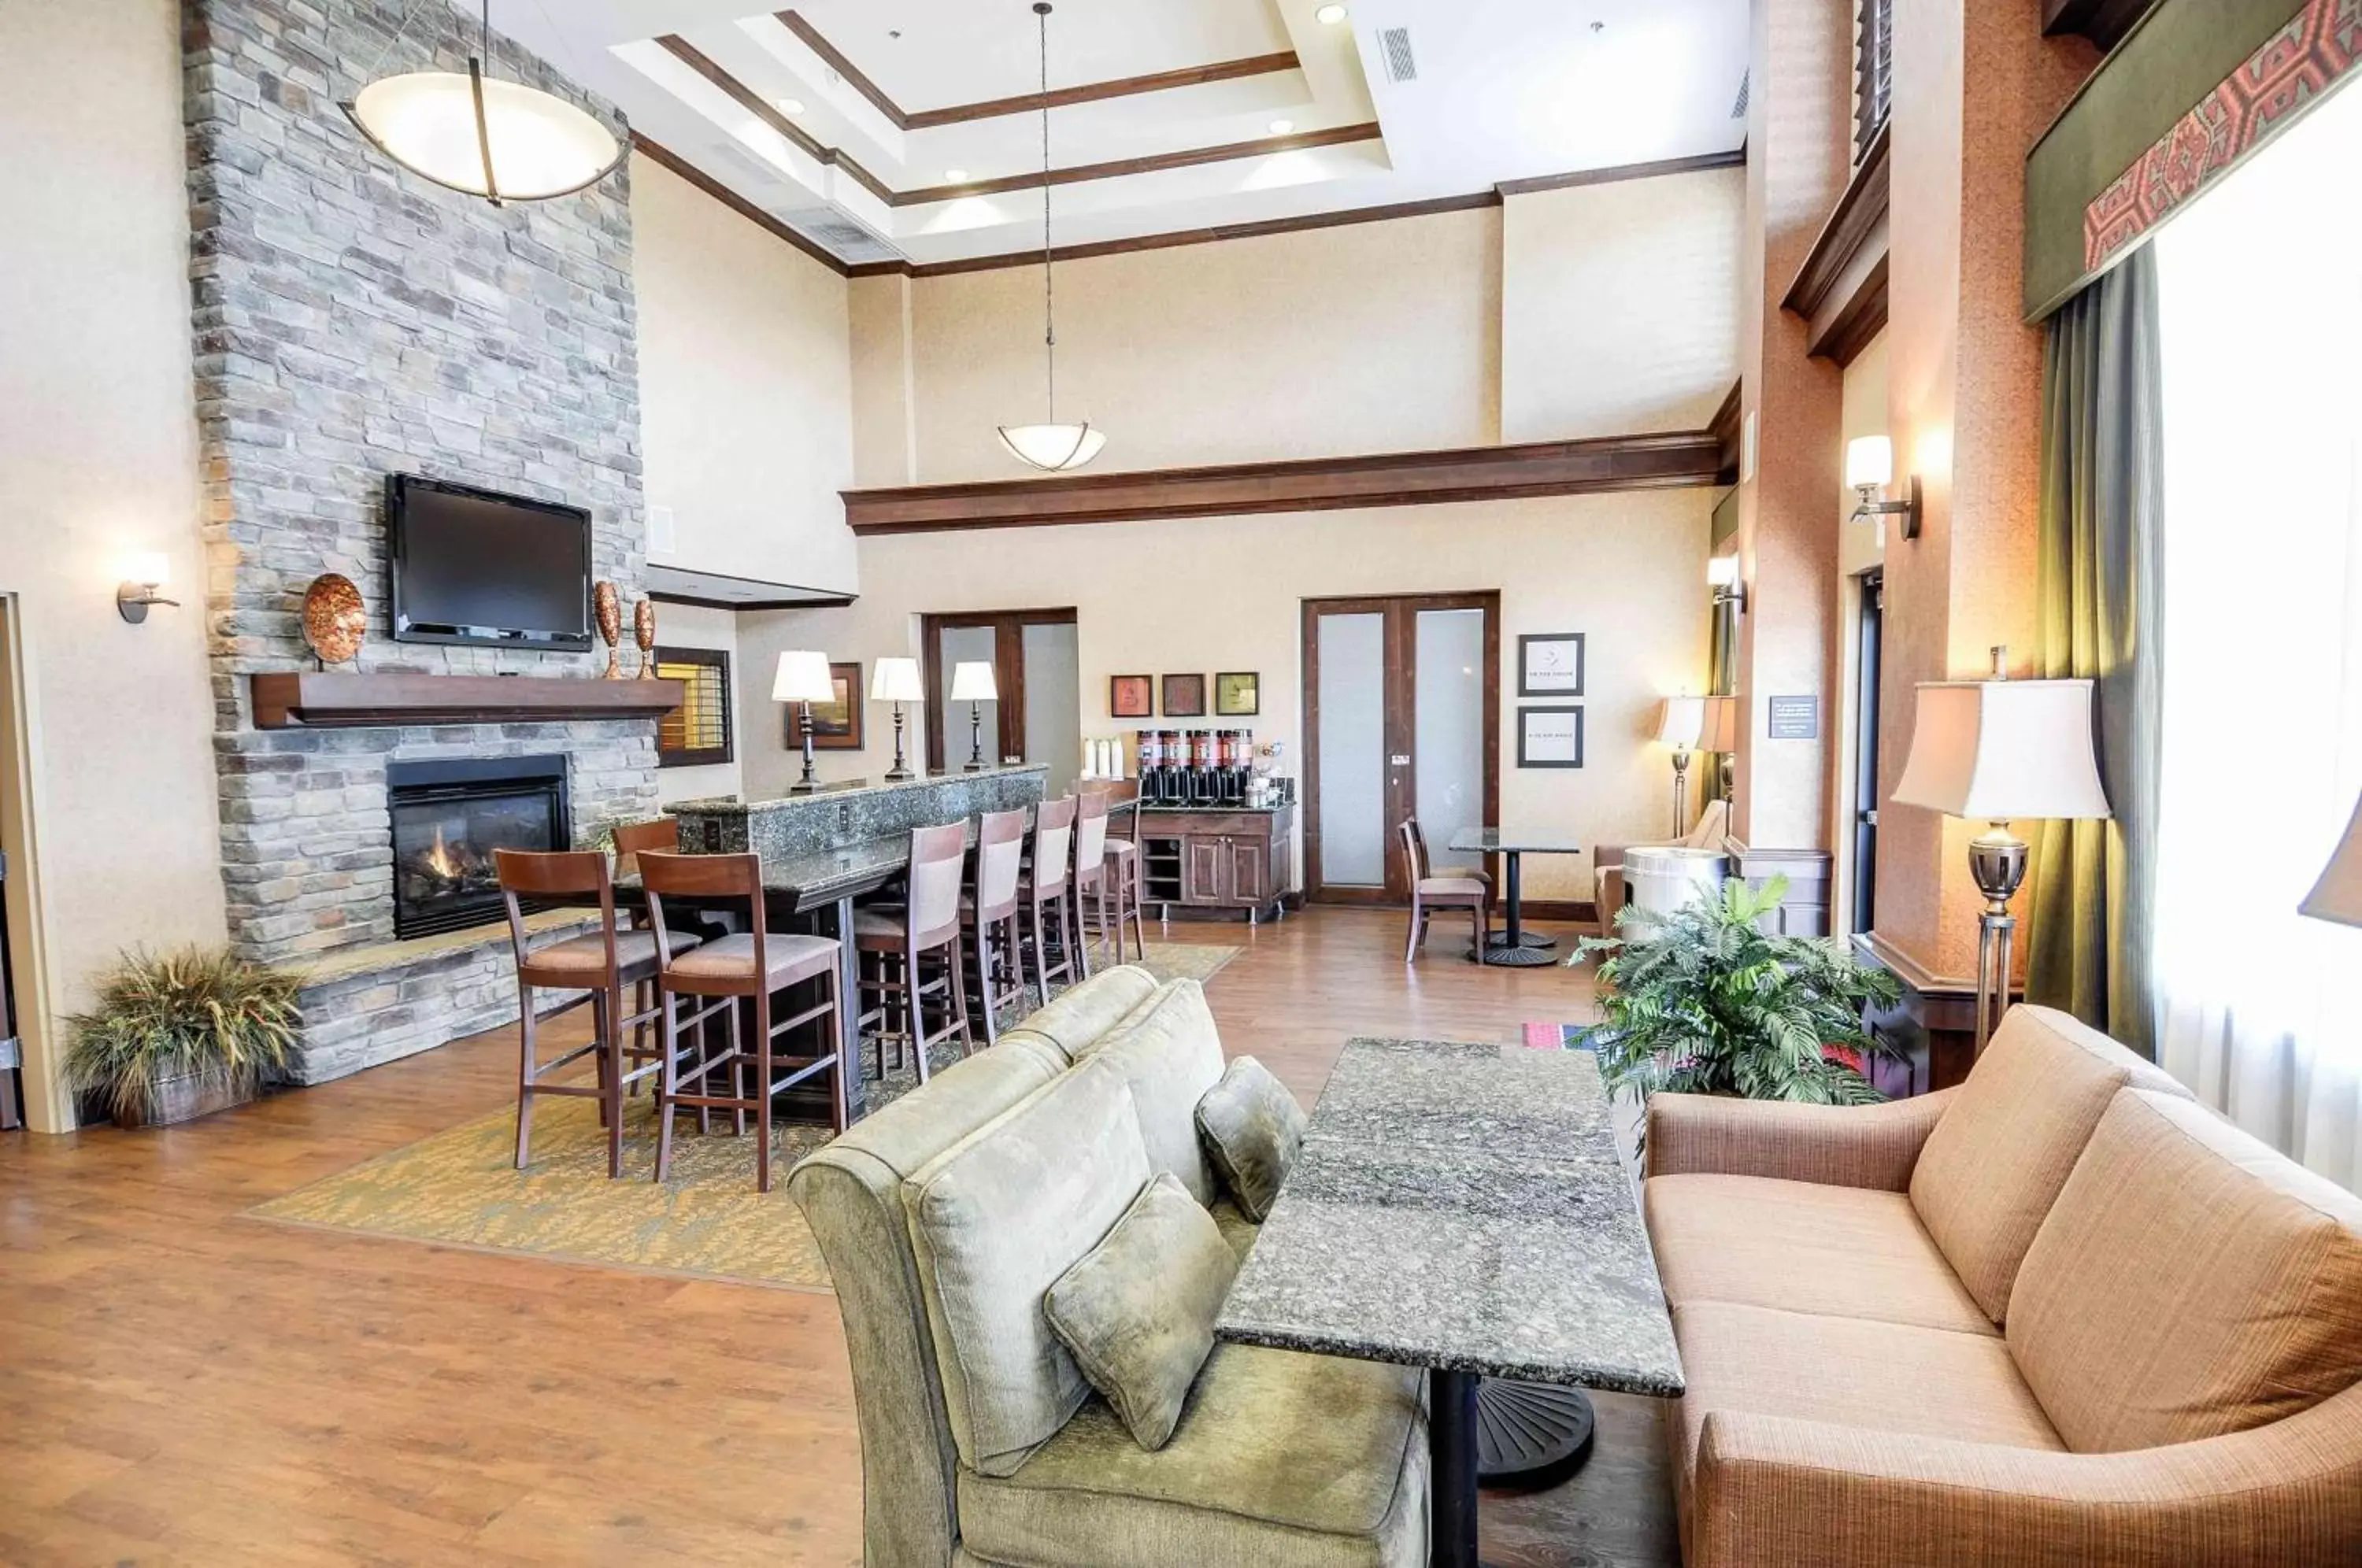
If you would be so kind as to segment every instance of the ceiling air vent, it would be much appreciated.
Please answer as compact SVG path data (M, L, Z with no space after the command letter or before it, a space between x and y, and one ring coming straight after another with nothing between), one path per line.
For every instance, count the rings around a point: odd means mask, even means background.
M1742 81L1730 116L1734 120L1745 120L1749 105L1751 84L1751 70L1742 75Z
M1378 34L1378 40L1385 61L1387 78L1390 83L1400 83L1415 81L1418 74L1407 28L1398 27L1381 29Z

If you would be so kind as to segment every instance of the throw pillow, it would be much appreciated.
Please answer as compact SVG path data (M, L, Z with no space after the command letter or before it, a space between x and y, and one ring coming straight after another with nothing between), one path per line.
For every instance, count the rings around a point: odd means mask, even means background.
M1197 1102L1196 1121L1209 1157L1223 1184L1245 1217L1259 1224L1266 1218L1301 1144L1307 1119L1292 1094L1252 1056L1233 1058L1220 1081Z
M1213 1347L1212 1327L1239 1264L1211 1217L1169 1170L1148 1182L1108 1235L1048 1287L1042 1305L1049 1326L1142 1447L1153 1452L1173 1436L1195 1378Z

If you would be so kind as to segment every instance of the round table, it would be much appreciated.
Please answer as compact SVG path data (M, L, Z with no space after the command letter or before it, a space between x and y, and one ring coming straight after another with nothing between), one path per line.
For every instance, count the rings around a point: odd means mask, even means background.
M1457 829L1448 842L1453 852L1500 855L1505 862L1505 931L1492 936L1479 959L1493 966L1532 967L1555 964L1555 939L1524 932L1522 911L1521 864L1523 854L1580 854L1583 846L1571 835L1558 831L1513 827L1485 826Z

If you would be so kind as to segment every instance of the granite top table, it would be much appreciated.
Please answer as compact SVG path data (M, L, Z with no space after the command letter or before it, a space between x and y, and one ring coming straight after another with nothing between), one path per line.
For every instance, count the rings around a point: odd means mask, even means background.
M1538 966L1553 962L1547 951L1556 946L1554 938L1527 934L1523 929L1521 901L1521 858L1524 854L1580 854L1584 846L1572 835L1559 830L1490 826L1467 826L1452 833L1447 846L1456 852L1502 855L1506 861L1506 931L1492 937L1480 961L1498 966Z
M1223 1341L1427 1367L1430 1380L1432 1562L1475 1564L1478 1399L1481 1378L1674 1397L1684 1385L1657 1270L1611 1131L1607 1093L1590 1053L1424 1042L1354 1040L1343 1051L1310 1121L1300 1154L1220 1315L1215 1334Z

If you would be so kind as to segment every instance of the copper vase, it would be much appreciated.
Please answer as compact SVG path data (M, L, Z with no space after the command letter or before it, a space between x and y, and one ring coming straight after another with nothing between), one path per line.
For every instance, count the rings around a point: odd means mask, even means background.
M641 679L657 679L656 656L657 630L655 607L652 600L643 599L635 604L634 616L635 639L641 653L641 663L638 675Z
M608 647L609 657L603 678L609 679L623 679L620 664L621 620L619 594L612 581L601 580L595 586L593 599L596 625L600 635Z

